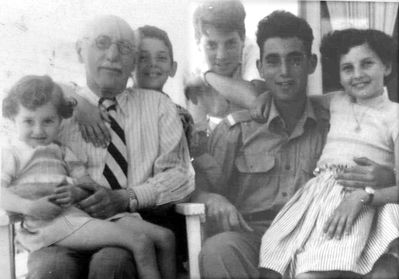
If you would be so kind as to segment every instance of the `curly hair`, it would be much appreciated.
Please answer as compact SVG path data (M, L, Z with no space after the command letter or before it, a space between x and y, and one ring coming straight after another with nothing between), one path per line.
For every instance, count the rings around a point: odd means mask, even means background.
M329 76L336 76L339 71L340 60L341 56L347 54L351 48L365 44L367 44L370 48L381 60L385 66L391 65L395 61L397 48L394 39L390 36L381 31L373 29L357 29L351 28L347 29L334 31L329 33L323 37L320 48L322 66ZM392 77L392 73L388 76L383 80L386 82Z
M22 78L12 87L3 101L2 106L2 116L12 120L19 113L19 104L30 110L34 110L41 106L51 102L56 107L58 115L62 118L68 118L72 116L74 108L77 103L75 99L66 99L60 86L53 81L49 76L41 76L29 75Z
M267 39L276 37L283 38L287 38L296 37L302 41L308 54L311 54L312 44L314 39L312 30L309 24L303 19L298 17L287 11L277 10L262 19L258 24L258 28L256 34L257 39L257 43L259 47L261 57L263 54L263 49L264 43Z

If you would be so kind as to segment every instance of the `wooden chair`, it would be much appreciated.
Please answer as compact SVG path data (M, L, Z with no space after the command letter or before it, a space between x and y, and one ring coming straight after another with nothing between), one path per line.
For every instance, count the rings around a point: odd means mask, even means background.
M15 279L21 277L23 277L26 272L27 253L16 255L14 240L15 231L14 228L14 224L19 221L19 218L15 216L9 216L4 211L0 211L0 279ZM183 203L176 205L176 211L180 214L184 215L186 220L187 237L189 260L189 279L196 279L200 278L198 257L201 247L203 234L201 225L205 220L205 208L204 204L192 203ZM22 266L22 268L16 268L16 263Z

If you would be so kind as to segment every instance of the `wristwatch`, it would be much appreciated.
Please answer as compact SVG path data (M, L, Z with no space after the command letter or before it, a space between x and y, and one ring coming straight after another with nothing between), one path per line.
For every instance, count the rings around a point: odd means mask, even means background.
M138 201L135 194L133 189L132 188L128 188L126 189L129 197L129 202L128 207L129 205L129 211L132 212L136 212L138 207Z
M368 198L366 199L361 199L361 201L364 205L368 205L372 203L375 193L375 190L371 187L365 187L364 190L368 195Z

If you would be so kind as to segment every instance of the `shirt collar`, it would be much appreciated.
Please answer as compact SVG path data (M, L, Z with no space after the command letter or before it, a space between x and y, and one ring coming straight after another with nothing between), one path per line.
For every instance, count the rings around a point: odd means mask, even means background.
M85 87L81 87L77 89L79 95L85 99L90 103L95 106L98 106L98 104L100 97L96 94L89 89L91 88ZM116 95L116 100L117 106L121 109L123 113L126 113L127 99L128 94L131 94L132 90L132 88L127 88L120 94Z
M313 105L309 98L306 98L306 100L304 112L302 115L301 120L303 120L303 125L309 120L317 122L317 119ZM283 119L278 111L273 98L272 99L271 106L267 124L270 128L271 121L272 122L276 119L280 119L281 122Z

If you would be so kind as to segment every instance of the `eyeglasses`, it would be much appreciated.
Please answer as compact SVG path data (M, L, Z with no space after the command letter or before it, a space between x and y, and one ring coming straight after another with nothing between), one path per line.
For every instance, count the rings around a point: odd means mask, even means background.
M110 48L112 44L116 44L118 48L118 51L123 55L127 55L131 54L134 50L134 46L128 41L124 40L121 40L116 42L112 42L112 39L108 36L102 35L97 37L94 41L96 46L99 50L106 50ZM88 39L90 38L85 38Z
M305 54L295 54L291 55L288 55L285 59L286 62L288 66L298 67L302 65L304 62L307 55ZM281 66L283 62L282 62L284 58L281 57L276 55L272 55L265 58L265 63L270 67L279 67Z

